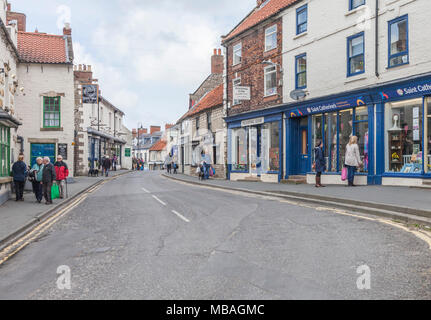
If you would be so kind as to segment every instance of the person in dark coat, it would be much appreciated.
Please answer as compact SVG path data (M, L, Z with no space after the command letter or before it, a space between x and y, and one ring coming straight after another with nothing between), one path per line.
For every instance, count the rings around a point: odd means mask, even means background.
M43 191L44 196L46 201L46 204L49 205L53 203L52 198L52 189L53 183L56 179L56 173L54 165L51 162L49 157L45 157L44 160L44 167L42 175Z
M323 145L322 141L318 141L316 145L316 147L314 151L315 153L315 161L316 181L316 187L324 187L321 183L321 178L322 174L326 169L326 163L323 150Z
M12 167L13 178L15 187L16 199L16 201L24 201L23 195L25 182L27 177L28 169L27 171L27 166L24 162L24 155L19 155L17 163L16 161Z
M111 168L112 164L112 163L109 157L107 156L106 155L102 163L103 170L106 177L108 177L110 168Z

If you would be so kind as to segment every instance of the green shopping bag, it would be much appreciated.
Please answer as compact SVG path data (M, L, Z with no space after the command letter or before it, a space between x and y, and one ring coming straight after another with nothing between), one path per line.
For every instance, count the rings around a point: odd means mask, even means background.
M59 190L59 186L58 185L54 183L51 190L51 194L52 200L57 199L59 198L60 194Z

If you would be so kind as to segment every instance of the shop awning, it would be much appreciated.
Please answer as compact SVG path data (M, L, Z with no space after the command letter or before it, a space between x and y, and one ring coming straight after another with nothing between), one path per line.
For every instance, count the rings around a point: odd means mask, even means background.
M0 123L8 127L15 128L23 124L21 122L12 116L2 110L0 110Z
M124 144L128 143L124 140L113 136L100 131L94 129L89 127L88 129L87 127L87 132L90 134L104 138L105 138L118 143L126 145Z

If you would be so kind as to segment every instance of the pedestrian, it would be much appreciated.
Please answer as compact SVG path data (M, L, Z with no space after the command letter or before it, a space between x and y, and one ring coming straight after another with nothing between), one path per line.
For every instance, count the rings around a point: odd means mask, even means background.
M44 165L42 176L43 188L43 194L46 201L46 205L50 205L53 204L52 197L52 188L53 184L56 179L56 170L49 157L44 157L43 161Z
M14 183L16 196L16 201L24 201L23 195L25 183L27 176L28 172L26 164L24 162L24 157L25 156L21 155L18 157L18 161L13 164L12 169Z
M40 156L36 159L36 163L33 166L31 170L32 174L33 173L34 177L32 181L32 186L36 199L38 203L42 203L41 202L43 198L43 185L42 181L43 175L43 171L44 167L43 160Z
M201 154L201 164L203 168L203 178L204 180L208 180L210 176L210 170L211 166L210 159L208 155L207 156L204 150L203 150Z
M166 156L165 162L165 166L167 170L167 173L170 174L171 174L172 164L172 157L170 153Z
M107 177L109 176L109 169L110 169L112 164L110 158L107 156L105 156L103 162L102 161L103 172L106 178Z
M135 156L133 156L132 161L132 168L134 171L137 170L137 160Z
M173 163L173 167L174 171L173 174L177 174L177 173L178 166L175 160Z
M112 160L112 169L113 171L117 171L117 163L118 159L115 153Z
M69 172L67 164L63 161L63 157L60 155L57 156L57 161L54 165L56 173L56 184L58 185L59 189L59 196L61 200L62 198L63 200L65 191L66 185L66 180L69 176Z
M315 161L313 166L314 166L316 173L316 182L315 186L318 188L319 187L326 187L321 184L321 178L322 174L326 169L326 163L323 150L323 144L321 140L318 140L314 151L315 153Z
M354 181L355 173L357 170L362 164L362 162L360 154L359 147L357 143L358 141L358 137L356 136L352 136L347 146L346 145L345 162L345 166L347 167L348 171L348 186L350 186L354 187Z

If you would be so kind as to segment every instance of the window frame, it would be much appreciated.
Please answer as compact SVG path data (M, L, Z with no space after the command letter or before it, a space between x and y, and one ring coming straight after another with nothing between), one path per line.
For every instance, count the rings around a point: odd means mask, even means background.
M300 7L296 9L296 35L299 35L304 33L308 31L308 4L304 4L306 5ZM300 14L304 12L305 10L306 14L306 21L300 24L299 23L298 19ZM305 30L300 32L300 27L305 24L306 26Z
M277 48L278 46L277 40L278 25L276 24L273 25L265 29L265 52L271 51ZM274 33L275 35L275 46L268 49L267 42L268 38L273 35ZM273 28L275 28L275 30L271 32L268 33L269 30Z
M10 158L11 154L10 147L10 140L11 136L10 131L10 127L8 127L0 123L0 177L5 177L9 176L11 168L10 167ZM1 160L3 160L3 158L6 163L5 167L1 166ZM8 135L6 139L2 136L4 132ZM5 152L3 155L3 150L5 150Z
M50 129L57 129L61 128L61 98L60 96L52 97L48 97L44 96L43 99L43 128ZM46 125L46 121L45 114L48 114L46 113L53 114L57 114L58 112L59 120L58 118L59 123L58 126L48 126ZM46 100L49 99L55 99L57 98L58 99L58 103L59 111L47 111L45 110L46 104Z
M353 2L355 1L353 0L349 0L349 11L351 11L362 6L366 5L366 0L363 0L363 3L360 4L356 6L354 6Z
M264 68L264 97L268 97L273 96L278 94L277 77L277 66L273 65L265 67ZM267 94L267 89L268 91L267 84L267 79L266 77L271 74L275 73L275 80L276 84L274 88L275 88L275 93L269 94ZM273 67L274 71L270 72L267 72L268 69L272 69Z
M242 63L242 42L239 42L233 46L233 53L232 66L234 66L238 65ZM239 59L239 60L237 63L235 59L236 55L236 52L240 51Z
M388 69L397 67L409 64L410 60L409 45L409 21L408 14L404 15L388 21ZM406 20L406 51L394 54L391 55L391 42L392 34L391 29L392 25L399 22L405 20ZM407 55L407 62L391 66L391 63L390 63L392 59L401 56L405 56L403 55Z
M358 75L365 73L365 34L364 32L360 32L347 38L347 77L350 77ZM358 55L350 56L350 45L353 40L360 37L362 37L363 41L362 42L362 53ZM352 73L351 70L351 60L362 55L363 57L363 70L361 71Z
M295 57L295 89L297 90L302 89L306 89L307 87L307 56L306 52ZM303 58L304 56L306 59L306 66L305 71L299 72L298 71L298 63L299 59ZM305 85L306 86L298 86L298 75L305 73L306 78Z

